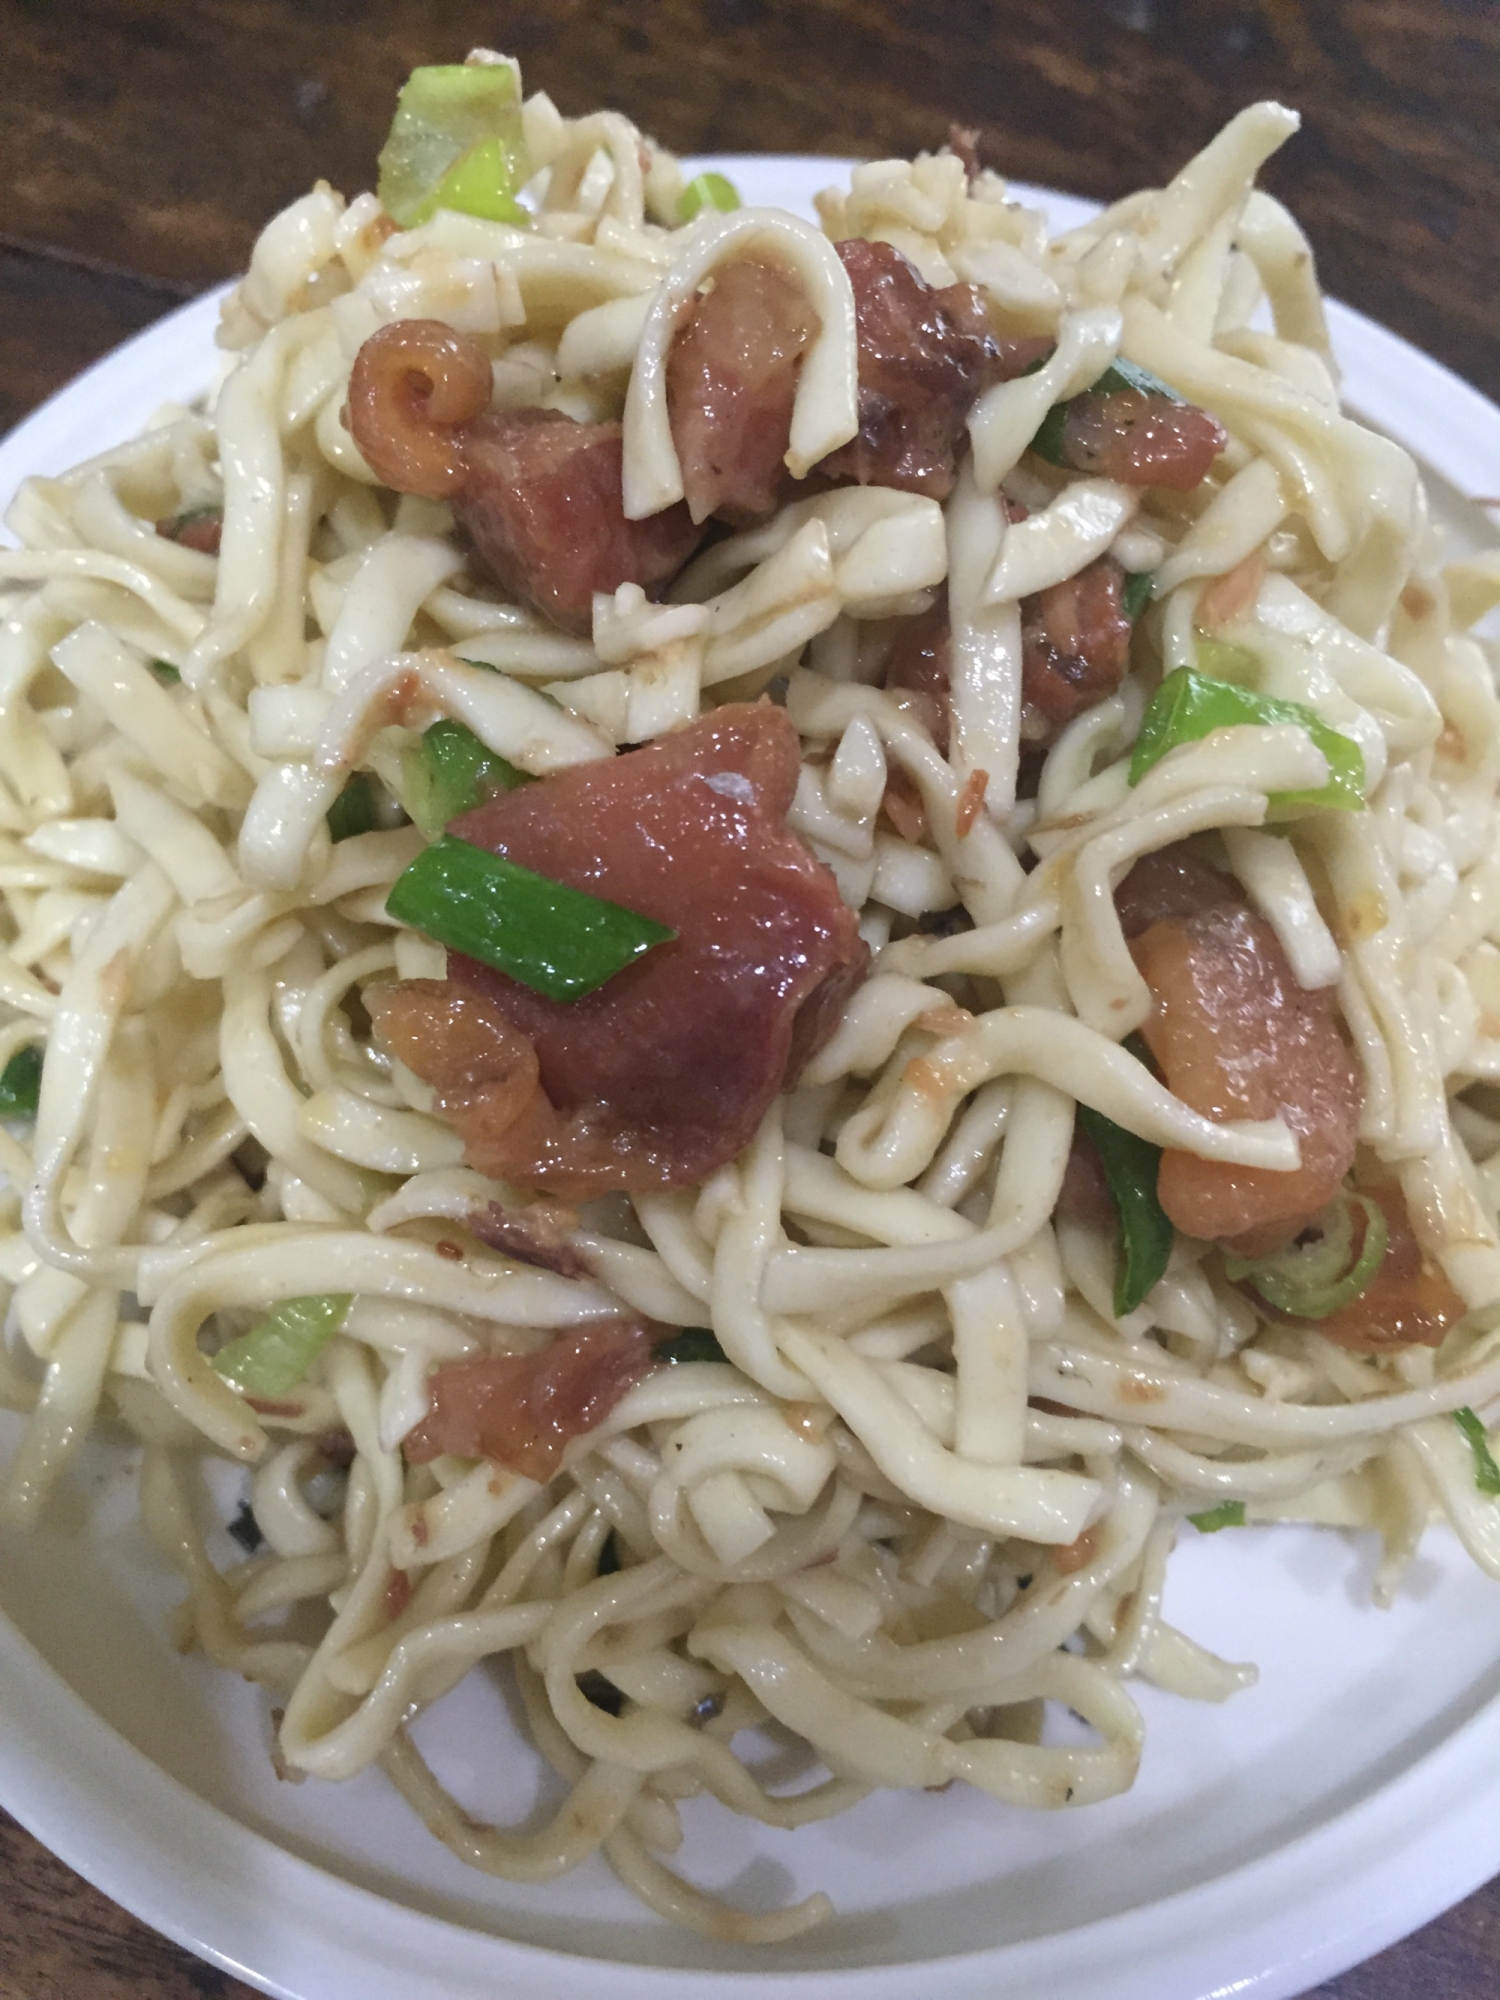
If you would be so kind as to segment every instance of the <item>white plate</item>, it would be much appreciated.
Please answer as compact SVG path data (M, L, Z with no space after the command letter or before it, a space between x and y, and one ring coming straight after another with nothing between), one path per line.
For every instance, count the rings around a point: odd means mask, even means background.
M1140 1782L1127 1797L1072 1815L1022 1815L971 1792L878 1795L840 1819L790 1835L748 1825L707 1802L688 1809L685 1872L753 1907L828 1888L841 1914L812 1938L757 1955L668 1930L620 1889L601 1861L543 1888L503 1883L469 1872L426 1834L377 1774L339 1786L278 1784L271 1770L263 1697L240 1681L171 1651L165 1617L178 1592L135 1524L129 1453L93 1444L41 1532L0 1542L0 1802L63 1858L148 1923L283 2000L473 2000L503 1992L556 2000L642 2000L733 1992L763 2000L1033 2000L1209 2000L1222 1994L1288 2000L1427 1920L1500 1869L1500 1598L1447 1537L1433 1535L1391 1612L1370 1608L1371 1548L1334 1534L1288 1528L1187 1539L1171 1568L1169 1614L1199 1639L1262 1668L1259 1686L1217 1709L1140 1691L1149 1733ZM1438 514L1465 541L1486 536L1482 514L1459 495L1495 491L1500 474L1500 410L1370 321L1334 307L1333 328L1354 406L1414 451L1430 472ZM210 379L215 300L203 299L142 334L72 385L0 445L0 496L31 470L59 470L136 431L163 399L192 395ZM502 1684L477 1671L417 1729L424 1750L471 1811L502 1822L523 1818L553 1793L518 1731ZM837 170L828 160L715 160L750 197L801 208ZM1089 212L1068 198L1038 195L1062 226Z

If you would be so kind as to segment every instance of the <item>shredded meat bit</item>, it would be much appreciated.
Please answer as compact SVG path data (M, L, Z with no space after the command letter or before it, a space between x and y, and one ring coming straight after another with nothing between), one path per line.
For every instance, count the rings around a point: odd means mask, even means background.
M487 1355L443 1364L429 1377L429 1411L402 1446L409 1464L425 1463L443 1454L488 1459L539 1482L552 1477L570 1440L598 1427L627 1392L651 1370L655 1329L643 1319L612 1319L591 1323L528 1355Z
M963 284L934 290L901 253L885 243L852 238L835 246L854 288L859 347L859 431L855 438L819 463L816 473L830 481L881 485L945 500L952 491L965 421L980 388L1002 371L1002 351L975 287Z
M220 552L223 524L223 511L217 507L203 507L157 521L154 528L158 535L197 552L216 557Z
M762 519L774 510L789 476L784 464L802 358L818 327L797 280L775 265L746 259L716 271L712 289L698 299L676 332L668 354L666 380L668 410L691 518L698 523L712 515L739 526Z
M1262 1256L1288 1245L1327 1208L1352 1164L1363 1094L1357 1067L1342 1034L1334 992L1300 988L1273 930L1249 906L1238 884L1178 846L1141 858L1119 886L1115 903L1134 958L1155 1003L1142 1033L1169 1089L1200 1114L1215 1120L1283 1118L1300 1141L1301 1165L1289 1174L1206 1160L1175 1150L1164 1151L1158 1178L1158 1197L1174 1225L1192 1237L1220 1240L1240 1256Z
M1057 1205L1059 1212L1074 1219L1105 1227L1115 1227L1118 1217L1101 1160L1096 1148L1081 1130L1075 1131Z
M1124 570L1106 555L1073 576L1022 601L1023 672L1021 737L1026 744L1045 747L1054 741L1068 723L1119 688L1129 664L1131 625L1123 606Z
M485 1206L476 1206L467 1219L470 1230L486 1244L517 1260L573 1280L589 1274L588 1262L570 1238L580 1223L577 1213L552 1203L536 1202L520 1209L509 1209L493 1199Z
M981 152L982 133L980 128L961 125L956 122L950 122L947 141L948 150L958 158L963 166L967 182L971 185L977 180L982 167Z
M1227 442L1227 432L1214 416L1200 407L1143 391L1132 390L1109 393L1085 393L1069 402L1063 424L1062 457L1073 470L1130 484L1155 486L1177 491L1190 491L1202 481Z

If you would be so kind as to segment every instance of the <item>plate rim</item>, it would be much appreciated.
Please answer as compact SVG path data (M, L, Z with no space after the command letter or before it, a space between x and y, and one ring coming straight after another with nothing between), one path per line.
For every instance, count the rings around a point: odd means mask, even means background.
M1391 1944L1470 1893L1500 1868L1500 1817L1469 1775L1500 1760L1500 1697L1484 1704L1391 1778L1272 1851L1190 1887L1070 1929L943 1958L821 1971L686 1969L573 1956L412 1908L304 1858L188 1789L102 1720L0 1610L0 1693L9 1726L0 1735L0 1804L60 1859L156 1931L279 2000L451 2000L493 1992L496 1975L519 1974L539 2000L591 2000L606 1965L617 2000L698 1995L708 1987L775 2000L905 2000L918 1965L937 1975L946 2000L1029 1994L1043 1978L1050 2000L1286 2000ZM1500 454L1500 408L1452 371L1353 308L1327 302L1337 352L1356 388L1350 402L1469 499L1492 483ZM51 456L37 449L79 408L100 400L131 413L115 428L130 433L141 401L160 402L164 369L173 353L203 356L226 285L181 305L95 362L0 438L0 505L8 505L16 481ZM692 164L733 174L774 169L807 179L846 172L851 162L831 155L706 155ZM1048 207L1067 226L1097 211L1096 203L1013 180L1014 197ZM1430 427L1434 409L1445 419L1440 450ZM1101 1965L1113 1968L1107 1995L1097 1984ZM281 1912L274 1931L264 1922L268 1906Z

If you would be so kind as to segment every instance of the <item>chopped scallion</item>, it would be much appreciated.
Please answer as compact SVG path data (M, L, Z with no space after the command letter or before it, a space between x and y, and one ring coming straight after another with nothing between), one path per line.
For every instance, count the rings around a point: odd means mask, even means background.
M529 782L528 775L491 750L465 724L445 717L428 727L419 745L412 746L402 757L402 802L411 819L428 839L436 839L451 820L479 804L488 796Z
M1323 721L1313 710L1299 703L1260 695L1229 681L1215 679L1186 668L1179 668L1164 679L1145 712L1132 757L1128 781L1133 787L1170 750L1226 727L1293 723L1304 728L1328 764L1329 782L1315 790L1269 794L1270 809L1286 817L1315 806L1361 811L1364 807L1364 759L1358 744Z
M350 1294L300 1296L283 1300L250 1331L226 1344L212 1359L215 1370L246 1393L263 1396L284 1395L302 1381L313 1361L341 1326L353 1299Z
M1078 1105L1079 1126L1098 1152L1120 1224L1113 1302L1116 1317L1122 1317L1138 1307L1166 1270L1174 1239L1174 1230L1157 1197L1157 1178L1162 1149L1123 1129L1092 1107Z
M1122 607L1125 615L1133 624L1151 601L1154 580L1151 572L1129 572L1125 575L1122 591Z
M711 1329L697 1327L683 1328L654 1346L654 1359L670 1365L699 1362L724 1362L728 1359Z
M508 62L426 66L414 70L400 93L392 126L379 160L378 196L387 213L404 229L416 228L444 208L495 220L524 224L530 218L513 197L529 173L522 130L519 77L514 65Z
M393 885L386 906L391 915L451 948L485 963L554 1000L569 1000L590 992L676 932L652 919L533 872L446 833L413 861Z
M326 817L331 839L335 843L376 830L378 823L376 815L374 792L368 774L358 771L352 775L327 813Z
M167 686L178 685L181 681L181 671L172 663L163 659L157 658L150 661L150 669L162 684Z
M43 1050L38 1044L29 1044L11 1057L0 1074L0 1120L9 1121L35 1117L38 1105L43 1063Z
M679 199L678 210L679 223L685 224L691 221L706 207L727 213L742 207L741 198L733 183L724 175L714 172L707 172L697 176L685 186Z
M1231 1500L1205 1511L1189 1515L1188 1519L1202 1533L1213 1533L1225 1528L1245 1525L1246 1517L1245 1502L1237 1500Z
M1475 1466L1475 1483L1481 1493L1491 1497L1500 1497L1500 1469L1491 1450L1488 1431L1483 1421L1472 1408L1465 1406L1453 1411L1454 1419L1470 1444Z
M1272 1308L1304 1319L1323 1319L1355 1301L1370 1287L1384 1259L1389 1234L1385 1213L1371 1197L1360 1194L1338 1200L1321 1222L1315 1239L1255 1261L1225 1257L1225 1273L1232 1283L1247 1282ZM1358 1253L1354 1252L1354 1210L1363 1213L1363 1231Z

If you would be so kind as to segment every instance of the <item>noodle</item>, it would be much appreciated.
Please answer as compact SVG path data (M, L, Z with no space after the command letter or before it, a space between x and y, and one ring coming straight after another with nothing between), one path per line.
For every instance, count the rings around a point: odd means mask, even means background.
M1252 179L1296 121L1275 105L1246 110L1174 180L1061 237L949 154L868 165L818 203L824 228L760 207L676 224L679 168L616 112L570 121L537 96L520 113L535 174L528 226L442 211L410 231L321 187L267 225L220 335L240 355L208 414L169 412L144 438L21 490L0 564L0 1066L46 1042L34 1132L4 1139L0 1266L10 1310L0 1398L29 1414L0 1515L31 1523L97 1418L143 1441L142 1517L190 1588L179 1636L273 1692L285 1768L336 1780L378 1763L435 1835L476 1869L543 1882L599 1853L652 1909L706 1934L772 1945L826 1919L828 1900L746 1916L667 1867L690 1795L783 1828L847 1809L875 1786L973 1785L1014 1806L1085 1804L1130 1785L1142 1750L1131 1678L1219 1701L1252 1678L1161 1622L1162 1577L1181 1518L1211 1508L1380 1528L1388 1593L1431 1511L1500 1577L1500 1513L1450 1412L1500 1410L1500 814L1500 706L1486 649L1463 629L1497 602L1493 554L1443 568L1410 459L1339 412L1323 310L1298 226ZM480 1225L519 1193L474 1171L432 1091L370 1036L368 994L445 974L443 948L388 914L385 896L425 843L402 809L404 760L439 721L535 779L588 767L768 690L799 733L803 765L788 823L857 911L874 963L831 1033L741 1153L698 1183L590 1201L530 1269ZM586 638L497 593L453 523L467 475L462 428L485 402L621 426L624 517L644 524L685 494L667 391L672 340L719 270L750 257L799 287L815 323L788 407L794 482L866 425L855 292L838 243L894 244L931 286L979 285L994 330L1047 351L976 397L951 497L873 484L812 488L705 544L657 604L634 582L597 597ZM1331 1322L1274 1311L1215 1246L1179 1234L1153 1285L1121 1308L1111 1224L1072 1203L1075 1107L1217 1173L1290 1175L1304 1159L1291 1119L1196 1109L1126 1042L1158 1006L1117 893L1135 863L1183 844L1217 868L1351 1047L1360 1083L1357 1185L1399 1186L1424 1274L1458 1301L1439 1338L1349 1347ZM549 1471L415 1449L438 1368L551 1351L631 1316L718 1343L640 1375ZM406 1725L482 1660L512 1662L537 1748L569 1790L554 1821L527 1833L476 1823L426 1769ZM1042 423L1121 360L1161 376L1228 435L1210 473L1180 491L1065 468L1030 450ZM1031 714L1029 609L1105 561L1151 576L1123 678L1039 738ZM1129 765L1155 688L1209 645L1254 656L1259 694L1303 709L1180 743L1144 774ZM285 1395L249 1397L213 1360L281 1301L345 1301L329 1342ZM190 1440L244 1466L261 1551L220 1572L201 1537ZM936 733L887 664L942 591L949 621L948 726ZM736 1750L738 1733L772 1719L804 1738L828 1778L794 1795L768 1793ZM1305 710L1358 749L1367 810L1280 812L1333 778ZM403 399L381 466L411 490L386 491L342 418L352 400ZM217 553L153 528L220 509ZM336 841L327 816L358 777L370 819ZM1046 1703L1075 1710L1090 1740L1035 1733Z

